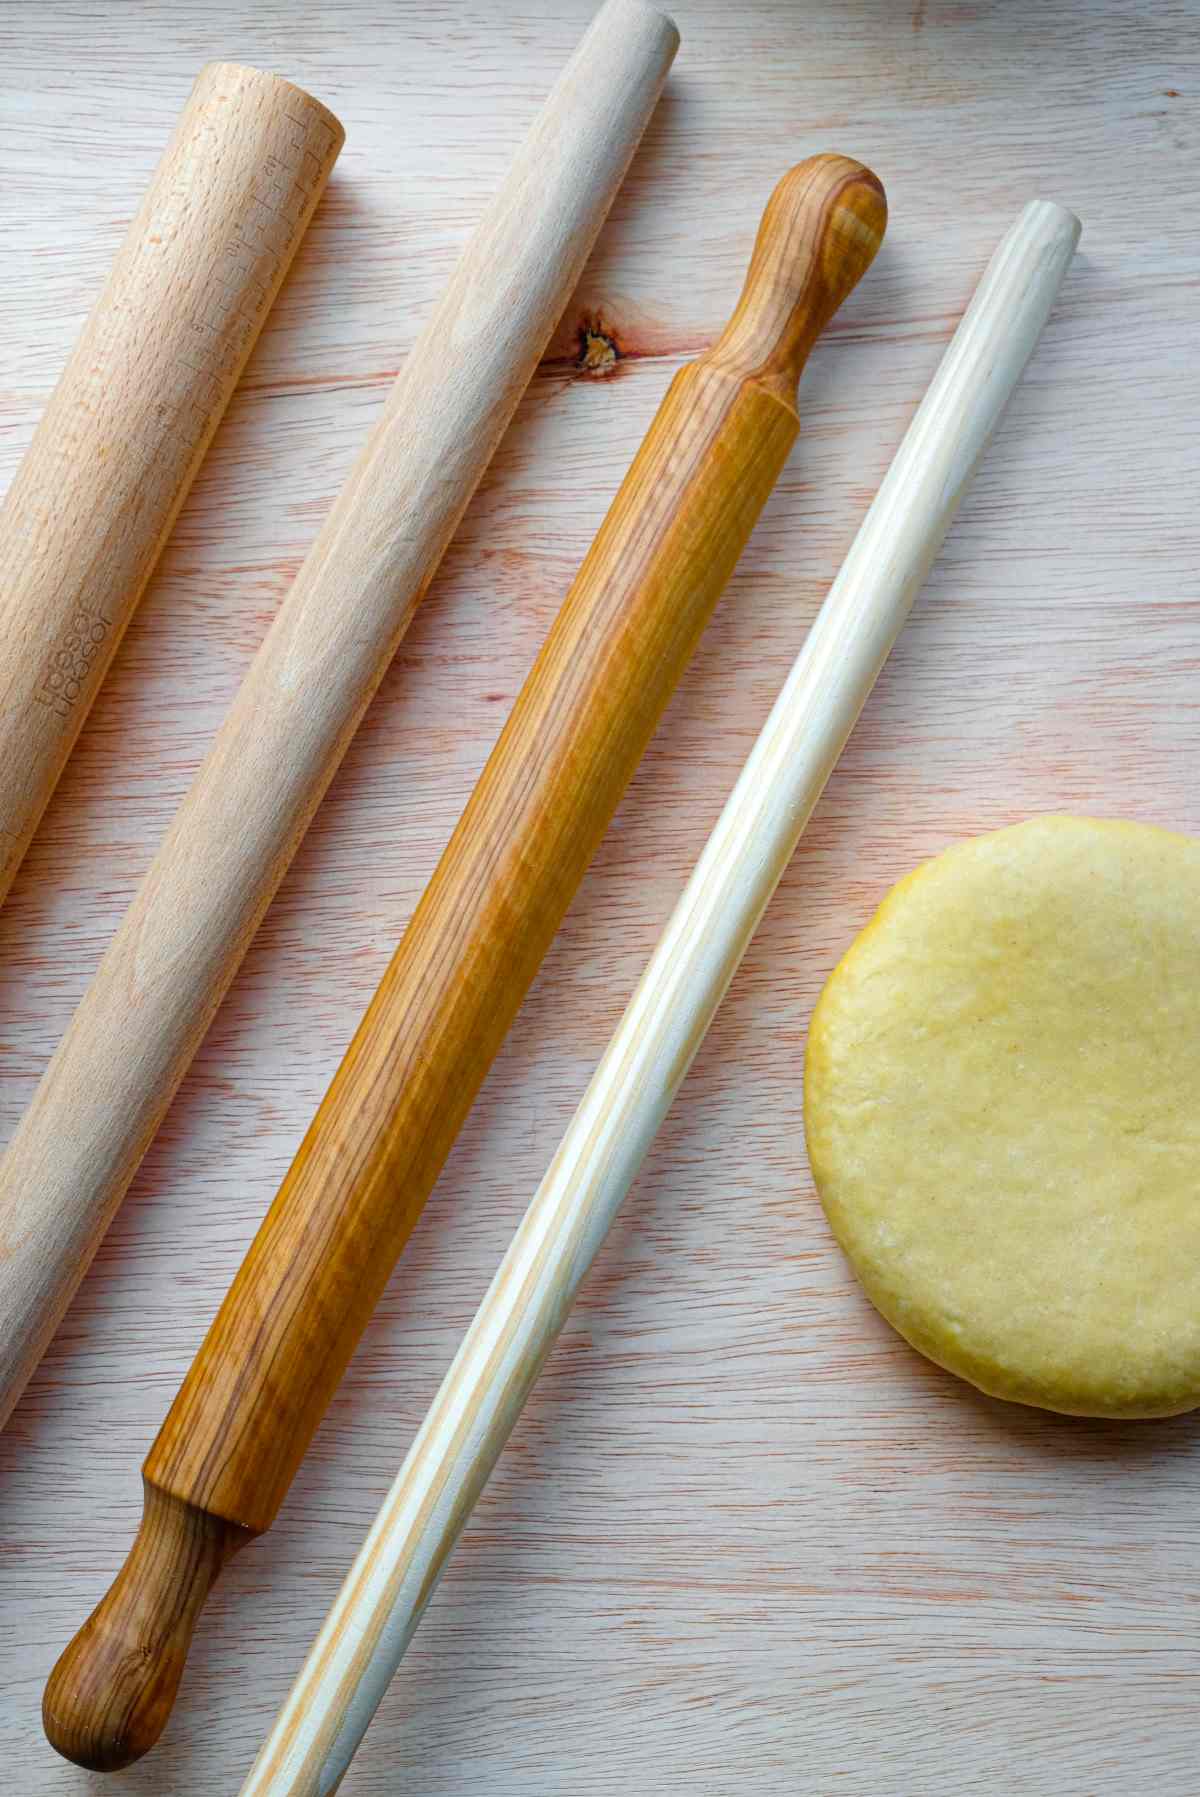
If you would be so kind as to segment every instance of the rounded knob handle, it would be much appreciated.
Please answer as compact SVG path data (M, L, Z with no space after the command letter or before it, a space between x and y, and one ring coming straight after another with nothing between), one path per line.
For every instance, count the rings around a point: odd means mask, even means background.
M745 379L754 379L793 405L799 376L814 341L868 268L882 242L887 220L886 198L880 180L860 162L837 154L823 153L795 165L778 182L764 212L741 297L728 324L705 360Z
M50 1744L67 1759L97 1772L123 1769L142 1756L158 1739L173 1703L197 1617L223 1565L253 1533L146 1484L142 1524L125 1563L107 1594L61 1655L49 1679L43 1699L43 1725Z

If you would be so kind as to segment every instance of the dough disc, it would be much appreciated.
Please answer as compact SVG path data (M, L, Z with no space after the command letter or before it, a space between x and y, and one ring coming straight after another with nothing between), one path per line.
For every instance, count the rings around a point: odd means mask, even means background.
M1068 1413L1112 1417L1166 1416L1200 1405L1200 843L1147 825L1048 816L970 841L935 858L897 886L829 978L813 1018L806 1059L805 1123L811 1166L831 1226L876 1306L914 1347L990 1394Z

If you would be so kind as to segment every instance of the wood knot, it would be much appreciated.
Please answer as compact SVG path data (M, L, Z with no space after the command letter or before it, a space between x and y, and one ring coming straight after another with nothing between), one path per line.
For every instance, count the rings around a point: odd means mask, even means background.
M579 350L576 360L576 368L582 374L595 377L603 377L612 373L621 359L621 350L616 335L596 321L585 320L579 328Z

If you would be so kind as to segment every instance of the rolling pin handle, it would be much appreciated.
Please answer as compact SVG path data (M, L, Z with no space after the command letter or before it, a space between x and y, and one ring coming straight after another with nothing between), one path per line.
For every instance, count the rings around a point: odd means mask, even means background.
M832 152L811 157L791 168L776 185L763 215L741 297L725 330L703 360L742 379L751 378L794 408L798 381L812 345L870 265L883 238L887 220L887 203L881 181L861 163Z
M169 1495L146 1482L142 1523L134 1544L117 1579L58 1660L43 1695L43 1723L48 1740L65 1758L94 1771L118 1771L130 1765L154 1745L169 1715L200 1610L224 1564L255 1533Z

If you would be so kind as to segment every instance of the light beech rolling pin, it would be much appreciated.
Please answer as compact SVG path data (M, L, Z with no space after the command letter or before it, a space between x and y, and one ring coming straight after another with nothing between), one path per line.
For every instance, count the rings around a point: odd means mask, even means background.
M51 1337L184 1074L502 435L573 289L660 92L679 39L671 20L638 0L607 0L536 120L502 187L396 380L381 417L249 669L236 698L37 1090L0 1167L0 1425L8 1415Z
M404 1653L448 1557L505 1443L579 1288L681 1082L941 543L976 465L1044 326L1080 233L1077 219L1057 205L1037 201L1027 208L995 254L579 1107L245 1785L241 1797L317 1797L336 1790Z
M279 77L241 66L214 62L202 70L140 209L0 509L0 903L7 892L319 199L345 136L337 119L315 99Z
M870 263L883 233L886 206L875 176L845 157L821 156L797 166L778 185L764 214L741 301L716 346L676 375L569 593L383 980L146 1460L143 1526L116 1583L54 1668L42 1710L51 1742L69 1757L100 1768L127 1764L156 1738L172 1698L195 1618L224 1560L271 1521L488 1069L797 435L796 382L813 340Z

